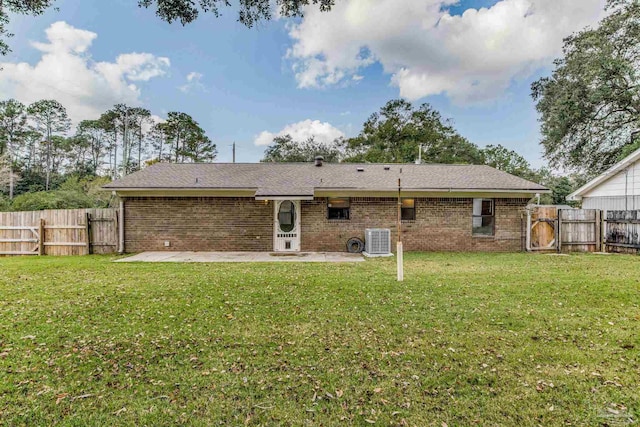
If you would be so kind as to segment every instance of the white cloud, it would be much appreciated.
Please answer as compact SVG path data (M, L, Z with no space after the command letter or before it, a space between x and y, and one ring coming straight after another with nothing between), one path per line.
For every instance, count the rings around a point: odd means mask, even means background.
M198 72L193 71L188 74L186 78L187 81L185 85L177 87L178 89L184 93L186 93L194 89L199 89L204 90L205 88L201 81L203 77L203 74Z
M281 136L290 135L294 141L304 141L312 137L318 142L331 143L337 138L344 137L344 133L327 122L321 122L318 120L312 120L308 119L303 121L285 126L281 131L274 133L268 131L264 131L257 135L254 142L256 146L266 146L270 145L275 137Z
M323 87L349 81L359 81L362 77L359 71L378 61L403 97L414 100L430 95L444 93L460 104L485 101L502 96L513 80L526 78L541 67L550 65L553 58L561 54L562 39L573 32L595 23L604 16L604 0L499 0L492 8L469 9L460 16L451 16L446 9L458 0L377 0L374 7L369 0L343 0L337 2L331 13L322 13L312 7L305 10L305 17L299 24L291 26L289 34L294 43L287 53L300 88Z
M98 34L77 28L61 21L53 24L46 30L47 43L35 42L31 45L43 54L35 65L24 63L0 63L0 98L13 97L26 104L42 99L56 99L65 106L72 120L76 123L83 119L96 118L99 114L118 103L125 103L131 105L140 105L141 89L135 83L148 81L166 74L171 63L168 58L155 56L149 53L127 53L119 55L114 62L94 62L88 52Z

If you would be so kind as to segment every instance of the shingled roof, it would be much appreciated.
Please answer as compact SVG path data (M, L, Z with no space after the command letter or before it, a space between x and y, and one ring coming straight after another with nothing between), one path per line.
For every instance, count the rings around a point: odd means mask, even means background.
M392 191L397 189L398 178L401 178L403 190L464 192L473 191L508 191L522 193L533 193L548 192L548 188L485 165L399 164L381 164L325 163L320 168L311 163L240 163L180 164L158 163L104 186L105 189L122 190L255 190L257 196L312 196L319 190Z

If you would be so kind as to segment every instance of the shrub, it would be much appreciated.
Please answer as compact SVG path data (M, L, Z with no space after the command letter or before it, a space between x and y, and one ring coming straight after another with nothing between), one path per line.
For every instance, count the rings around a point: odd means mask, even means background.
M9 200L2 195L0 193L0 212L7 211L9 211L11 208L11 204Z
M12 211L29 211L51 209L71 209L90 208L95 206L94 200L86 194L78 191L62 190L60 191L26 193L16 197L12 204Z

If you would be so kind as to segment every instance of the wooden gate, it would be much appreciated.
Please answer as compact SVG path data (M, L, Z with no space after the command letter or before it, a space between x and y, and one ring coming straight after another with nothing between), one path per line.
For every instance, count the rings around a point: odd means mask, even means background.
M557 208L553 207L538 207L528 211L527 244L527 249L531 251L557 251L557 234L558 212Z
M602 215L600 210L560 209L553 207L535 207L528 211L527 244L527 251L558 252L598 252L602 250Z
M114 253L117 249L117 209L79 209L77 210L54 210L23 212L0 212L0 255L85 255L93 253L100 254Z

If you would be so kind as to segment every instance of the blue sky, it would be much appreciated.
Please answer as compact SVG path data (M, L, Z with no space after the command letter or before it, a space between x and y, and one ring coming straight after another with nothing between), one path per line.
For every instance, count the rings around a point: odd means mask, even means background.
M162 118L169 111L183 111L194 116L218 145L219 161L231 161L231 142L237 142L237 161L258 162L266 146L255 144L260 133L269 138L287 128L310 133L356 135L365 119L388 101L401 95L415 103L429 102L446 117L452 119L458 131L477 145L502 144L523 154L534 166L542 165L537 117L530 94L530 83L549 72L552 59L559 54L562 38L573 30L595 22L601 15L602 0L558 0L552 4L545 0L465 0L455 4L448 0L395 0L388 22L376 23L375 7L384 8L385 0L366 10L357 8L364 0L346 0L330 14L309 13L304 20L279 20L262 23L250 30L237 23L234 9L225 9L221 19L208 15L185 27L160 21L151 10L136 8L134 0L57 0L58 11L51 10L41 17L14 17L11 25L13 53L3 59L0 95L31 103L36 98L63 97L77 121L119 101L142 104ZM50 43L44 33L59 21L67 24L56 28L75 39L74 28L98 35L86 42L64 41L78 49L70 54L63 48L35 48L32 42ZM150 53L143 67L119 65L118 77L107 85L100 63L114 64L119 54ZM418 22L407 22L418 3L424 3ZM156 70L147 77L131 77L142 68ZM533 10L534 20L530 18L523 6ZM156 58L168 58L170 65L164 65ZM29 64L25 72L17 63ZM187 86L189 75L195 76Z

